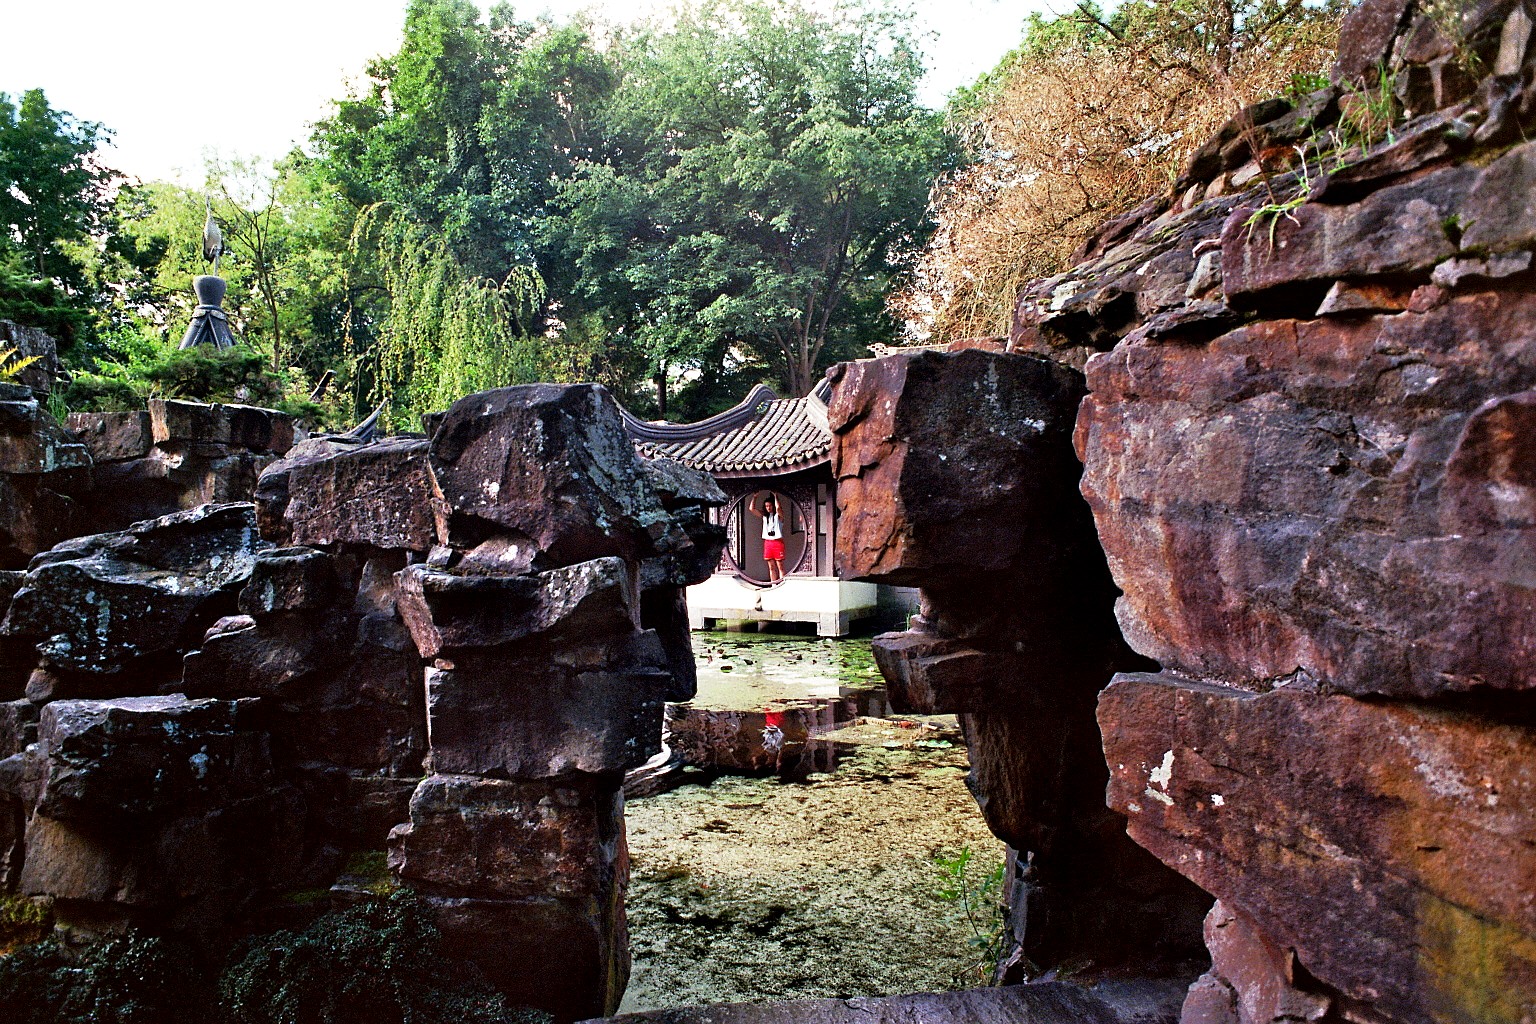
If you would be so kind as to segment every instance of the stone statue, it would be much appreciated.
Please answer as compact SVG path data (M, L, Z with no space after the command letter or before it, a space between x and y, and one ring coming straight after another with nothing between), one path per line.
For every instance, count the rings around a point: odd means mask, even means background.
M234 347L235 339L226 314L221 305L227 286L223 279L217 276L224 247L222 233L211 211L211 201L205 200L206 217L203 235L203 257L212 264L212 275L200 275L194 278L193 290L199 300L188 328L179 348L183 350L202 344L210 344L220 350Z

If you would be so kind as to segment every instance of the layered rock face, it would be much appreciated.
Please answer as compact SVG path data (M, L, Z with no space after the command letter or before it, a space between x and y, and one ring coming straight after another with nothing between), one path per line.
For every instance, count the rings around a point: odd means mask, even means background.
M255 503L209 504L109 533L69 540L33 558L26 571L0 574L0 839L0 879L7 892L51 900L60 928L100 933L133 924L194 934L216 948L242 932L301 920L327 903L293 895L335 885L333 900L355 899L357 854L386 850L394 877L423 894L450 950L514 1000L571 1019L612 1011L628 978L622 776L659 749L663 702L692 696L694 676L681 589L714 566L723 538L705 513L725 499L709 478L675 465L643 467L628 442L617 407L602 388L528 386L468 397L442 416L434 439L275 438L273 418L166 403L146 416L154 445L199 436L198 444L236 445L270 464L253 487ZM140 451L126 419L79 425L99 453Z
M1010 346L1085 367L1088 394L1075 425L1083 488L1120 597L1115 610L1127 641L1163 671L1120 674L1098 702L1110 799L1136 841L1220 900L1206 926L1215 965L1186 1001L1185 1021L1370 1020L1414 1023L1536 1020L1536 737L1531 716L1536 679L1536 298L1531 269L1536 240L1536 144L1523 142L1536 120L1531 11L1510 1L1424 12L1410 3L1368 0L1347 20L1335 83L1302 104L1310 125L1329 124L1363 78L1384 67L1410 118L1390 139L1275 176L1272 185L1307 199L1287 215L1272 214L1239 125L1195 156L1172 203L1151 203L1088 240L1077 268L1023 290ZM1297 141L1298 112L1284 103L1249 112L1266 144Z
M44 402L56 368L52 341L45 334L0 321L0 350L16 346L41 358L21 372L20 383L0 383L0 569L21 570L31 557L71 537L129 528L132 524L207 504L250 501L260 472L293 446L296 429L292 418L275 410L154 399L143 412L69 414L67 426L55 420Z
M1085 371L1073 438L1092 527L1066 526L1071 503L1042 488L1073 468L1018 442L1073 420L1071 402L1052 416L979 390L962 370L972 351L856 364L844 372L833 402L846 572L924 586L927 606L918 630L877 640L880 663L894 690L914 707L966 711L975 789L990 822L1027 859L1077 831L1077 850L1113 848L1091 842L1092 801L1020 799L1032 780L1042 792L1069 793L1044 767L1072 748L1073 713L1039 714L1040 694L1086 694L1096 705L1108 800L1137 844L1217 899L1204 928L1213 968L1188 992L1185 1024L1321 1020L1521 1023L1536 1019L1536 127L1534 12L1514 0L1422 8L1404 0L1367 0L1346 21L1333 84L1294 104L1278 99L1252 107L1194 154L1172 194L1103 225L1077 252L1078 266L1022 289L1006 351ZM1352 146L1329 134L1381 73L1407 122L1385 139ZM1120 597L1113 603L1120 631L1103 622L1113 591L1064 551L1101 552ZM1070 602L1057 576L1079 578L1094 601ZM1118 636L1161 671L1135 670ZM1082 655L1105 652L1095 677ZM978 461L977 451L996 453L998 468ZM1066 912L1092 917L1091 900Z
M1011 980L1070 963L1109 967L1166 965L1198 949L1200 921L1210 900L1129 841L1102 799L1107 776L1093 719L1094 700L1114 672L1141 664L1120 638L1112 613L1114 591L1077 484L1081 471L1069 435L1084 388L1079 372L1036 356L973 351L903 354L838 367L829 413L840 514L837 560L844 576L922 587L923 611L912 630L876 637L874 651L899 712L960 714L972 760L970 783L990 826L1011 848L1010 898L1015 948L1002 976Z
M129 524L209 503L250 500L261 472L293 447L297 435L293 418L273 410L241 405L215 405L155 399L141 412L69 414L67 426L88 449L95 465L93 487L83 498L88 527L94 531L122 529Z

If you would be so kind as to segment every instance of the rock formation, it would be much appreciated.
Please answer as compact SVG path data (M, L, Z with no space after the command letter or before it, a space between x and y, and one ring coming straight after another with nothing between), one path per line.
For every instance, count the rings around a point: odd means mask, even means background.
M1114 592L1087 506L1077 492L1081 468L1071 449L1071 430L1084 391L1081 373L1037 356L971 350L947 354L924 352L855 363L837 369L829 413L840 512L837 559L842 575L922 588L923 612L913 630L876 637L874 651L899 712L960 714L973 767L969 781L991 829L1010 845L1009 896L1016 947L1001 976L1010 981L1063 965L1165 967L1195 952L1209 899L1125 838L1118 818L1104 807L1105 768L1093 716L1095 698L1115 672L1144 664L1121 640L1113 615Z
M387 851L393 876L421 893L450 950L516 1002L542 1007L567 1020L613 1010L628 978L622 776L659 749L663 702L694 693L683 589L714 568L724 537L705 512L725 499L709 478L673 464L642 465L629 444L617 406L601 387L528 386L470 396L439 417L436 436L363 442L344 436L294 441L289 421L269 411L156 402L147 413L71 418L84 447L16 389L11 471L44 477L95 464L99 499L107 466L143 501L179 505L196 497L243 497L61 542L0 579L0 882L7 892L50 901L59 929L93 935L132 924L193 934L216 950L243 932L299 921L326 905L301 894L332 889L336 902L388 879L356 877L357 855ZM185 479L144 467L195 467Z
M1159 669L1137 671L1121 656L1099 669L1119 671L1096 702L1111 807L1126 818L1131 839L1218 900L1205 921L1212 968L1187 994L1184 1022L1527 1022L1536 1018L1536 738L1531 714L1536 636L1536 315L1532 271L1536 227L1536 57L1530 9L1514 0L1431 8L1403 0L1367 0L1346 19L1333 84L1295 104L1276 99L1249 109L1194 155L1173 193L1106 224L1079 248L1077 266L1021 290L1004 361L1033 355L1085 371L1074 441L1093 529L1116 588L1115 614L1125 642ZM930 600L929 630L880 640L882 669L910 699L985 709L969 717L977 794L996 829L1022 852L1047 845L1047 834L1001 828L996 807L1017 791L991 763L1013 770L1071 742L1065 717L1014 742L995 735L986 718L1033 713L1033 690L1057 675L1058 657L1045 649L999 650L994 624L1028 603L1028 588L970 590L974 607L955 615L943 593L987 576L1013 545L1061 530L1063 501L1016 508L1006 543L942 545L959 492L983 500L998 473L969 467L977 485L959 488L945 478L945 459L971 467L968 429L1003 450L1040 415L978 398L960 368L974 353L892 357L845 371L833 404L840 422L840 500L858 546L843 553L850 574L894 574L910 561ZM1332 150L1322 134L1383 73L1408 119L1383 140ZM1024 490L1061 471L1042 451L1016 451L1012 472ZM903 407L952 402L955 422L903 430ZM1021 805L1032 823L1092 821L1085 803L1059 809ZM913 399L901 379L923 360L948 360ZM1014 569L1039 568L1049 595L1063 564L1043 554ZM1300 147L1290 169L1259 166L1260 151Z

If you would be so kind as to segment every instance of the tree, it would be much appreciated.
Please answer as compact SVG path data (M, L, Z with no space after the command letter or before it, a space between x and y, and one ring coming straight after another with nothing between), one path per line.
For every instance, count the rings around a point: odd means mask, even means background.
M108 189L113 173L102 166L95 153L110 136L102 126L51 108L40 88L24 92L17 101L0 92L0 262L5 283L0 285L0 316L16 316L60 332L59 340L67 347L86 318L82 314L87 302L70 296L85 282L82 261L67 251L68 245L87 243L110 209ZM70 306L78 315L59 315Z
M1167 189L1193 149L1246 104L1310 83L1330 64L1343 4L1337 0L1130 0L1108 15L1090 1L1057 18L1030 17L1022 44L975 86L958 94L950 110L951 128L969 152L970 162L935 189L934 216L941 226L918 266L914 286L896 298L895 306L921 338L932 332L943 338L1006 333L1018 289L1025 281L1058 272L1083 237L1096 225Z
M548 236L579 271L572 301L581 309L598 311L613 330L631 338L650 366L659 413L667 414L669 382L680 375L701 374L732 356L773 366L790 392L805 394L831 356L861 352L863 345L891 335L880 304L903 251L923 241L928 185L952 155L938 118L914 100L921 59L889 9L844 7L825 15L794 0L710 0L680 10L674 23L621 41L616 56L622 79L603 115L605 149L562 185L555 203L564 218L547 221Z
M338 103L335 115L316 126L314 175L345 203L354 224L346 250L344 331L356 361L356 380L370 379L375 393L399 397L403 411L426 412L426 404L450 401L465 387L514 383L537 366L543 374L564 379L603 375L581 358L599 347L562 341L564 322L555 315L559 295L546 282L570 288L569 274L540 247L541 225L559 180L592 151L591 112L612 87L612 74L580 26L517 22L507 5L497 5L485 19L469 0L414 0L407 12L404 44L399 52L372 64L368 89Z

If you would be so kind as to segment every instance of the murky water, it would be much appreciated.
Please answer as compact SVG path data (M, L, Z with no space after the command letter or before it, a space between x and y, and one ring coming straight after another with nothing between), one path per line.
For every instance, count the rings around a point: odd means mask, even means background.
M689 766L675 789L628 802L627 814L633 869L629 908L634 971L624 1011L728 1001L891 994L979 983L973 930L960 905L939 898L945 883L935 858L973 849L978 879L1003 856L964 785L966 757L953 717L911 718L893 715L866 640L835 641L767 634L698 633L693 638L701 682L697 699L669 709L673 747Z

